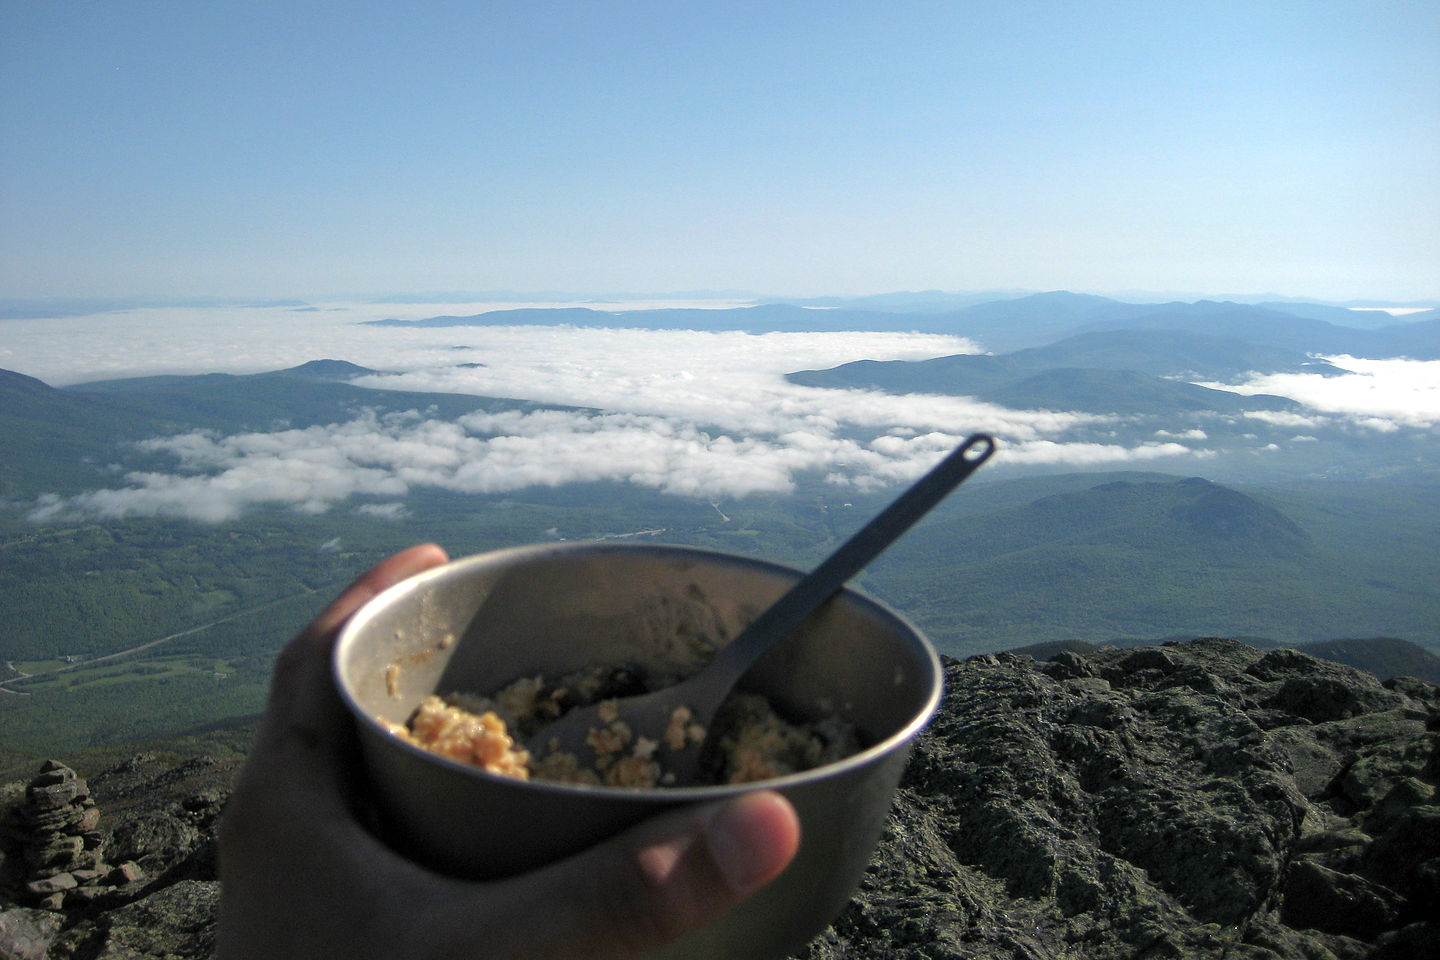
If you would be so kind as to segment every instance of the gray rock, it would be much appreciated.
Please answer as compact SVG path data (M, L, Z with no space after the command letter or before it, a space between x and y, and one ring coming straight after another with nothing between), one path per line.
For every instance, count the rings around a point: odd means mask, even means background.
M6 907L0 904L0 960L44 960L48 949L62 923L62 918L55 913L21 907Z
M144 879L146 873L139 865L133 862L126 862L114 867L105 877L107 883L118 886L134 883Z
M90 960L135 960L139 958L165 958L169 960L210 958L214 950L214 923L218 911L219 885L216 881L183 880L99 916L89 915L57 937L46 957L83 958Z
M1435 808L1437 701L1435 685L1405 679L1383 685L1369 675L1291 651L1260 652L1241 643L1209 640L1151 649L1061 653L1050 663L1004 654L946 662L947 693L941 711L917 745L885 837L860 890L837 922L798 956L811 960L958 958L1303 957L1318 960L1418 955L1440 890L1440 808Z
M60 872L44 878L32 880L26 883L25 887L28 892L37 897L47 897L52 894L72 889L78 885L76 878L68 872Z
M1404 906L1400 897L1391 890L1357 875L1333 870L1313 861L1300 860L1291 864L1287 874L1283 894L1281 916L1287 925L1370 939L1396 926Z

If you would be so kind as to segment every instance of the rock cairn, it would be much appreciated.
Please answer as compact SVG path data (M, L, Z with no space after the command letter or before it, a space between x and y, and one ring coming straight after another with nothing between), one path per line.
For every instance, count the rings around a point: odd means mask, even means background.
M8 828L12 847L19 853L19 897L51 911L90 902L102 893L140 881L144 874L134 862L111 866L105 862L103 836L99 829L100 811L91 797L87 783L65 764L49 759L26 788L24 801L13 810Z

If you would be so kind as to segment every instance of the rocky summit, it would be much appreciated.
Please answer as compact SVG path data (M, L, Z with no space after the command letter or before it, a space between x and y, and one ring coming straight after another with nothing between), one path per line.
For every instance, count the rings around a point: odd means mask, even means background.
M907 769L889 830L859 892L833 927L808 947L805 960L959 958L1399 958L1440 956L1440 809L1434 802L1440 767L1440 686L1401 678L1382 684L1370 674L1287 650L1264 652L1230 640L1202 640L1163 647L1061 654L1046 662L1004 654L946 663L946 702Z
M1401 677L1382 683L1367 673L1288 650L1266 652L1229 640L1202 640L1158 647L1063 652L1046 661L1009 653L946 662L947 698L929 730L919 739L883 840L857 894L834 924L798 955L801 960L1207 958L1336 960L1440 957L1440 751L1440 686ZM107 886L88 878L92 892L33 890L35 851L52 847L34 838L32 783L11 785L0 880L0 960L103 960L208 957L218 896L213 831L236 765L200 757L181 763L147 754L94 774L79 809L80 845L139 872ZM53 767L36 776L66 783Z

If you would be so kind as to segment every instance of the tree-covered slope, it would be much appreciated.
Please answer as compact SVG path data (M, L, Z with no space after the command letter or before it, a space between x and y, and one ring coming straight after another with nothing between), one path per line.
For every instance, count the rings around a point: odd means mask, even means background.
M134 441L193 430L229 432L274 430L348 421L368 409L379 413L416 410L449 420L471 412L539 408L538 404L510 399L373 389L349 383L350 378L374 371L343 361L318 360L285 370L248 375L216 374L142 377L84 383L57 389L26 375L0 369L0 497L28 497L113 485L116 462L131 466L147 462L131 445Z
M1401 533L1406 515L1419 504L1403 489L1387 525L1389 540L1365 539L1311 500L1305 526L1275 505L1277 497L1253 495L1202 479L1104 482L984 514L942 515L910 532L866 577L867 586L918 621L947 653L963 654L1065 639L1105 642L1124 637L1156 639L1176 635L1264 637L1287 643L1334 637L1396 635L1431 641L1440 609L1440 567L1422 534L1410 539Z

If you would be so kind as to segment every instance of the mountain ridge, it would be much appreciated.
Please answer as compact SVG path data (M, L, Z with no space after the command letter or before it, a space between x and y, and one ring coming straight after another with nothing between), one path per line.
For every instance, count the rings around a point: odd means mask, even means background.
M1440 565L1415 553L1431 527L1424 524L1377 539L1373 521L1358 513L1350 525L1332 519L1342 502L1286 502L1261 491L1246 492L1197 477L1093 483L988 510L942 509L875 561L861 585L909 616L946 652L955 655L1026 646L1040 639L1104 642L1127 636L1146 643L1172 636L1262 636L1284 645L1345 636L1388 634L1429 643L1433 635L1433 577L1440 576ZM1392 612L1383 619L1368 618L1383 606ZM1303 505L1304 523L1292 512Z
M1244 395L1187 382L1179 377L1189 374L1211 380L1235 380L1263 365L1263 372L1311 372L1335 376L1339 369L1296 352L1253 346L1238 340L1179 331L1126 330L1085 333L1043 347L1028 348L1004 355L959 354L918 361L857 361L822 370L795 371L786 375L788 382L813 387L879 389L895 394L926 393L968 396L1014 408L1047 408L1101 413L1150 414L1159 411L1299 410L1300 404L1286 398L1268 395Z
M1209 301L1156 303L1128 303L1094 295L1052 291L1005 299L990 300L953 309L907 313L840 305L824 308L804 307L791 302L769 302L742 308L665 308L613 311L584 307L531 307L502 309L466 316L440 316L415 320L388 318L362 324L395 327L434 327L530 324L635 327L645 329L732 330L750 332L908 331L965 337L977 341L984 349L1005 352L1039 346L1082 333L1137 328L1166 329L1231 336L1259 346L1368 356L1377 351L1420 359L1440 359L1440 323L1396 321L1382 326L1347 326L1285 310L1278 304L1259 305Z
M202 429L236 432L295 428L353 419L362 408L382 411L433 410L435 416L453 418L475 411L575 409L506 398L377 389L352 384L352 378L378 372L343 360L322 359L279 370L250 374L161 375L85 382L58 388L14 371L0 370L0 437L4 438L6 456L0 460L0 496L34 495L101 483L106 465L119 457L119 445L152 437Z

